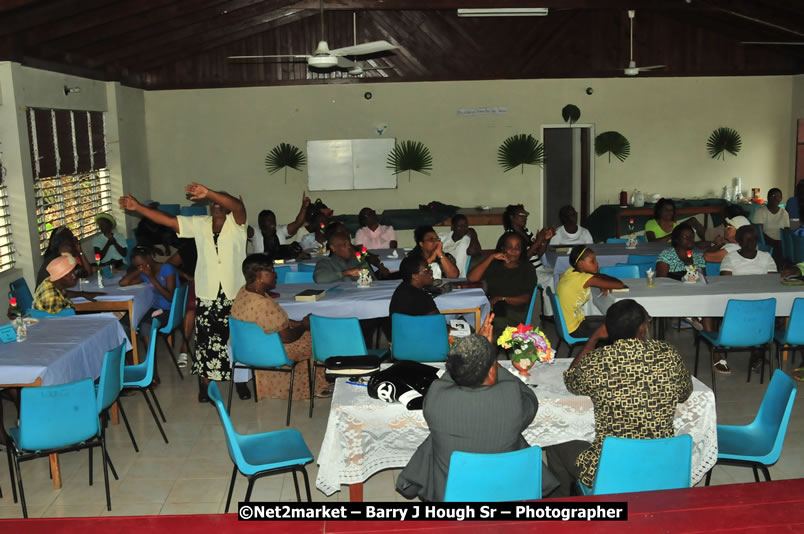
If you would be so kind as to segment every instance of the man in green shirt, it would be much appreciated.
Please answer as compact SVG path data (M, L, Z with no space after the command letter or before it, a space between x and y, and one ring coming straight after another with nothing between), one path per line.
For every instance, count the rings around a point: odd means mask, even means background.
M347 278L352 281L357 280L359 263L354 253L350 243L348 237L340 233L336 233L329 239L329 247L331 251L331 255L323 259L317 263L313 276L316 283L324 284L343 280Z

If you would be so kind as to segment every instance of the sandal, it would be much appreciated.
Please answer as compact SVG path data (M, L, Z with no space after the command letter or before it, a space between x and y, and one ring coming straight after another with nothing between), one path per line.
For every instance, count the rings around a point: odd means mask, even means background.
M750 363L752 371L758 373L762 368L763 362L763 358L761 357L757 357L752 359Z
M793 370L792 375L795 380L800 381L804 381L804 367L800 367Z
M731 374L731 371L725 359L721 359L713 365L714 370L720 373L725 374Z
M316 394L315 395L316 398L328 398L332 397L333 393L333 388L327 388Z

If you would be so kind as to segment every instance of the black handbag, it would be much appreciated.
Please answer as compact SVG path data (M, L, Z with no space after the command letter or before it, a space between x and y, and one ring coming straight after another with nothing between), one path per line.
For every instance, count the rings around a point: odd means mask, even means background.
M336 356L325 359L326 370L324 374L334 376L367 376L380 370L381 358L375 355L361 355L357 356Z
M408 410L420 410L423 406L424 397L433 381L437 379L443 371L431 366L417 362L404 360L397 362L385 369L372 375L368 384L368 393L370 397L390 403L399 402L405 405Z

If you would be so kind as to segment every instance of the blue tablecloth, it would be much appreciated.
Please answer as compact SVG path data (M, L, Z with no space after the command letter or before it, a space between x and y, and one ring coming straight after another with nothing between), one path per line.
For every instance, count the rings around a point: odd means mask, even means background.
M113 314L104 313L42 319L37 324L28 326L28 337L23 343L12 342L0 345L0 384L25 384L33 382L38 378L42 377L42 385L56 385L83 379L99 377L105 352L126 341L129 349L128 339L122 326Z
M83 289L79 289L78 285L70 289L94 292L104 292L106 295L98 297L94 300L101 301L120 301L133 299L133 321L134 325L138 325L145 315L148 310L152 308L155 294L154 290L150 286L144 282L136 285L123 287L119 286L119 282L123 275L122 273L118 273L114 277L103 280L104 288L99 288L96 275L89 277L88 281L83 281ZM87 301L82 298L72 299L74 303L83 302Z
M627 249L624 243L604 243L594 244L589 247L595 252L599 266L613 266L619 263L627 263L629 255L657 255L669 247L669 243L650 242L652 243L639 243L636 249ZM543 255L542 260L545 265L554 269L554 288L563 273L569 268L569 250L558 252L554 249L550 249Z
M396 257L390 257L395 249L370 249L369 251L379 257L381 262L391 271L398 271L402 260L405 258L405 250L399 247L396 251ZM282 264L276 264L276 266L289 266L291 271L298 271L300 264L313 266L319 261L326 257L326 256L316 254L308 260L296 261L295 260L287 261Z

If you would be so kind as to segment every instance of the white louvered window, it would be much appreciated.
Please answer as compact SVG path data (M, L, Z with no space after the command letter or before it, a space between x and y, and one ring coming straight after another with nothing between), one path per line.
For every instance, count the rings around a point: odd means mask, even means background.
M5 178L6 172L1 160L0 163L0 272L11 269L14 265L15 260L14 255L14 248L11 230L10 215L7 190Z

